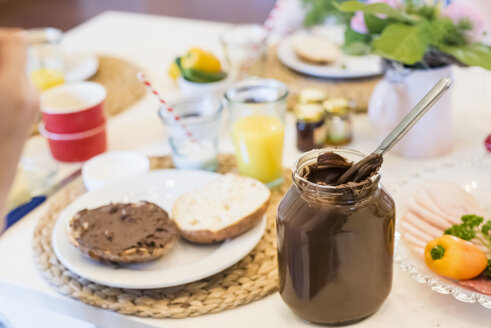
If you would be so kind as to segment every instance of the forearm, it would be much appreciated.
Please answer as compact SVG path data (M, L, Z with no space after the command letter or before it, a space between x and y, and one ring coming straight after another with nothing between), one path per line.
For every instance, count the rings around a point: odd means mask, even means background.
M6 201L17 171L17 167L21 154L23 145L28 135L19 135L8 140L3 140L0 144L0 216L0 233L4 230L6 209Z

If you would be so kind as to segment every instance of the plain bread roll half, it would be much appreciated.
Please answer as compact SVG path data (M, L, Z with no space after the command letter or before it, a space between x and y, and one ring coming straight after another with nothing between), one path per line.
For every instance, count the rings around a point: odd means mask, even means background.
M325 64L334 62L338 60L341 56L341 51L338 46L332 43L326 39L320 36L303 34L303 35L296 35L292 41L292 48L296 54L301 60L316 64Z
M199 243L215 243L236 236L250 229L260 221L266 210L271 193L268 187L255 179L234 174L226 174L215 179L203 187L189 192L179 197L175 202L172 210L173 218L179 228L182 237L189 241Z

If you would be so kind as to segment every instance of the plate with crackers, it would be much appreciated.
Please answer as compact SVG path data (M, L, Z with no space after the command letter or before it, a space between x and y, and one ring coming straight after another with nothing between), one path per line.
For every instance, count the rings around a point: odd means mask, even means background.
M374 55L350 56L343 53L341 48L343 36L343 32L339 30L335 29L329 33L323 29L314 29L309 31L303 30L295 33L281 41L277 49L277 54L278 58L284 65L293 70L307 75L324 78L341 79L359 78L370 77L380 75L384 73L381 57Z
M242 259L256 246L265 231L266 223L266 212L271 192L265 185L254 179L233 174L220 174L204 171L167 169L151 171L83 194L61 212L54 228L52 239L54 251L61 262L71 271L89 280L112 287L138 289L162 288L180 285L202 279L224 270Z

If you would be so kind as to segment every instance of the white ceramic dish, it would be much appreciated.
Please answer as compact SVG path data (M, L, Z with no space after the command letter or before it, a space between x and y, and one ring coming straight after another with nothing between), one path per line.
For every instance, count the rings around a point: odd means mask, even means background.
M129 202L143 200L154 202L170 213L171 208L173 203L178 196L188 191L202 186L218 176L218 174L204 171L168 170L149 171L143 175L118 182L80 196L61 213L53 231L52 241L55 253L61 262L73 272L89 280L113 287L145 289L169 287L184 284L204 278L219 272L238 262L254 248L261 238L264 232L266 224L266 217L252 229L234 238L219 244L203 246L189 243L179 240L167 255L159 259L147 263L115 266L101 263L93 260L84 255L69 242L66 233L66 229L69 221L75 213L84 208L94 208L111 202Z
M94 55L89 53L81 52L66 52L63 54L64 60L64 74L66 82L72 82L83 81L88 79L92 77L97 72L99 65L98 58Z
M357 78L376 76L383 74L383 70L381 58L375 55L357 56L349 56L344 54L334 63L323 65L316 65L300 60L295 53L292 46L292 42L296 34L294 34L281 41L277 49L277 55L279 59L283 64L291 69L304 74L317 77L338 79ZM308 33L303 30L296 33ZM339 39L339 37L335 38L331 36L335 43L334 39ZM334 33L340 33L337 29ZM320 34L318 31L316 34ZM327 33L322 34L327 35Z
M417 281L427 285L433 290L442 294L450 294L458 300L467 303L478 303L491 310L491 296L485 295L460 286L457 282L434 273L427 268L422 257L414 254L400 237L401 230L398 224L407 207L405 202L417 191L422 187L424 181L431 179L454 182L476 197L489 218L491 214L491 157L485 156L480 158L468 159L460 159L429 167L406 177L397 183L391 184L388 188L396 203L397 215L396 222L396 250L394 260Z
M92 191L114 182L134 176L140 175L148 171L150 167L150 163L147 157L137 152L131 151L116 151L114 152L107 152L92 158L85 163L82 168L82 177L87 190Z

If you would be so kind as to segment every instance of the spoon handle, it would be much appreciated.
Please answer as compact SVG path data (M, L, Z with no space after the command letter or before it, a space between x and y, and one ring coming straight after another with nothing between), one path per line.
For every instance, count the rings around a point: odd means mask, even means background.
M382 155L392 148L419 120L441 97L449 88L451 84L451 78L441 78L435 85L415 106L402 120L389 134L381 143L374 152L374 153Z

